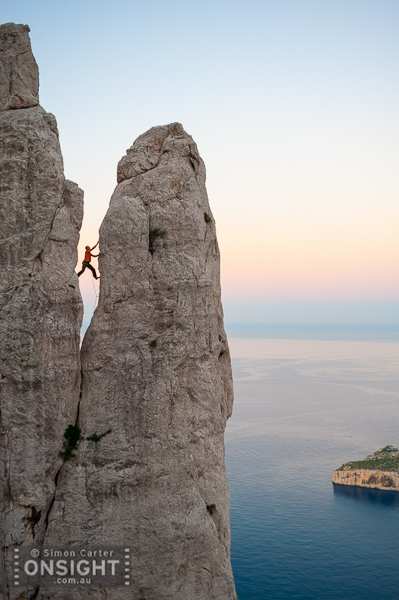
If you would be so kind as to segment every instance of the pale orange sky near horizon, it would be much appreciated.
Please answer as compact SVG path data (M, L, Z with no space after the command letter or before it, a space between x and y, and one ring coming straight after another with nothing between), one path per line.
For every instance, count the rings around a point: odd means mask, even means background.
M291 303L289 319L295 318L295 301L387 302L399 300L399 246L398 241L399 205L391 191L395 189L395 181L381 186L379 197L373 189L379 176L364 171L362 188L356 192L353 187L359 174L340 176L340 182L323 191L323 185L321 180L315 193L309 185L311 165L294 181L288 186L273 175L265 175L262 188L247 184L244 177L220 179L217 160L208 174L208 194L215 219L221 255L221 279L223 299L228 311L229 302L242 303L242 315L245 320L250 319L251 304L255 303L280 301ZM86 219L80 246L80 257L86 243L95 244L98 236L96 228L102 219L96 211L95 224ZM92 282L81 282L89 306L94 292ZM390 319L381 311L380 321ZM343 312L342 321L348 319ZM269 318L275 320L272 311ZM372 320L378 319L374 313Z

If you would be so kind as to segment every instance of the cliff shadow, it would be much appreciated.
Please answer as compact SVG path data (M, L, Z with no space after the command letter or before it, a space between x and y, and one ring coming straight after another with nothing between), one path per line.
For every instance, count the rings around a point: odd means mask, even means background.
M399 493L396 491L390 491L354 486L350 486L333 483L333 487L334 495L353 499L358 501L387 506L399 506Z

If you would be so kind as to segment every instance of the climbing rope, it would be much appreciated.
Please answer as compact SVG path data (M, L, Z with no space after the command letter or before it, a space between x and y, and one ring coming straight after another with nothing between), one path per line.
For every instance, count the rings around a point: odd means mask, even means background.
M93 310L95 310L98 300L98 295L95 285L93 276L91 279L92 279L93 288L95 293L95 297L94 308Z

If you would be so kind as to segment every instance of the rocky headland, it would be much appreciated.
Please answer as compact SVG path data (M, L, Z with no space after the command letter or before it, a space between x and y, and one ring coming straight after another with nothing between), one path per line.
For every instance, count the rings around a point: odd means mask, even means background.
M219 254L214 220L205 188L205 167L193 140L178 123L153 128L138 138L118 165L118 182L100 231L100 260L101 282L99 304L79 351L82 303L75 271L79 234L83 213L83 194L76 184L65 180L55 118L40 107L38 96L38 69L31 51L27 25L0 25L0 84L1 258L0 318L1 324L0 400L1 416L1 535L0 599L205 600L236 600L230 557L229 494L224 455L224 428L232 410L233 394L231 366L220 297ZM39 582L17 589L12 587L12 559L8 549L67 548L82 546L128 546L132 566L127 587L48 589ZM64 436L65 431L74 431L76 445Z
M399 491L399 450L390 445L388 445L361 460L346 463L333 472L333 484L365 487L393 491Z

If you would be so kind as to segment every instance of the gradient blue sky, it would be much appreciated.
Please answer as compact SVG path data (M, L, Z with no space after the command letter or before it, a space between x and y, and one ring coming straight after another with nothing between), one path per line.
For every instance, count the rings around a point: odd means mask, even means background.
M399 4L398 0L277 0L219 1L195 3L180 1L142 3L124 0L57 3L45 0L0 2L1 21L29 24L32 46L40 71L40 103L57 117L66 175L85 191L85 216L81 246L97 242L97 232L116 182L116 164L136 137L152 126L177 121L193 136L206 163L208 192L216 221L222 257L222 288L226 321L360 321L381 322L398 321L399 273L398 231L399 219L398 141L399 137ZM81 286L89 313L96 297L88 276Z

